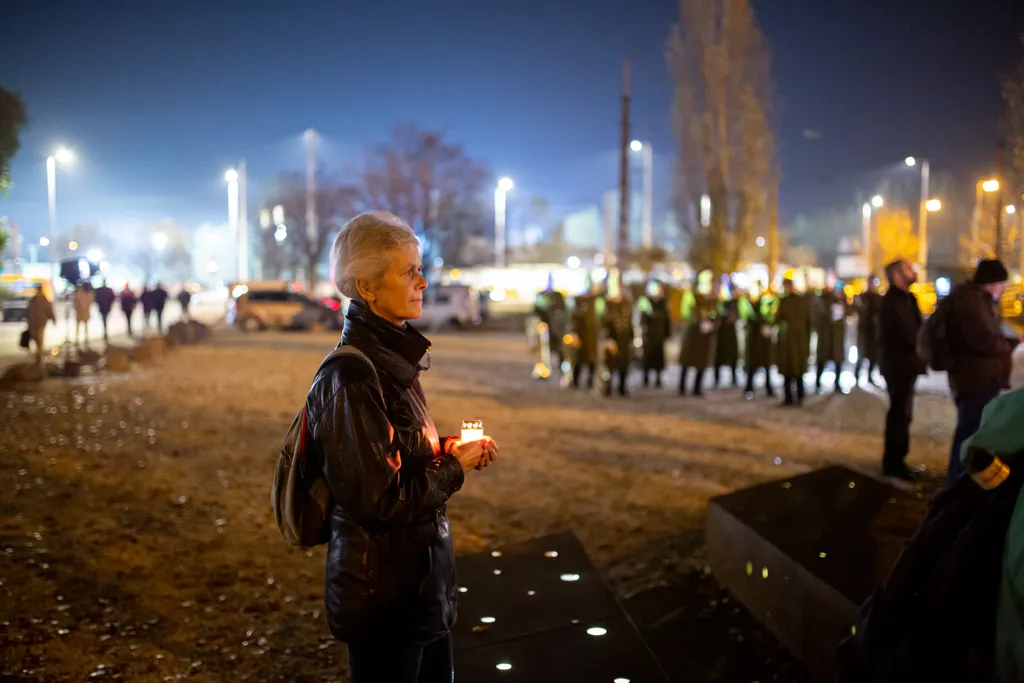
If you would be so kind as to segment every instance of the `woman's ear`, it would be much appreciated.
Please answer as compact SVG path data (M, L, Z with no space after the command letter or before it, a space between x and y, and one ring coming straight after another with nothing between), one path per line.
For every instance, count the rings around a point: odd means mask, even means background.
M375 293L372 291L369 280L357 279L356 284L357 290L364 301L371 302L375 301L376 297Z

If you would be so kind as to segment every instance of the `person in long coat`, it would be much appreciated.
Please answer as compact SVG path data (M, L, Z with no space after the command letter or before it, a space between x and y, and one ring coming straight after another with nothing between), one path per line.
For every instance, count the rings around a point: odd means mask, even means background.
M632 358L634 335L632 320L633 305L623 294L621 285L614 274L609 277L608 291L600 300L599 314L603 338L601 342L605 344L604 363L611 376L604 388L605 396L611 395L614 377L618 377L619 395L628 396L628 374Z
M560 369L563 359L563 338L566 332L568 314L564 295L553 287L553 283L549 280L548 287L537 295L534 308L534 314L548 327L548 341L552 365Z
M85 333L85 343L88 348L89 342L89 324L91 317L91 311L94 300L91 286L88 282L84 282L75 289L72 296L76 322L75 331L75 341L76 347L79 343L80 333L84 327Z
M595 367L597 359L598 328L597 307L597 298L588 283L586 291L577 295L574 299L571 317L571 326L573 338L571 358L572 372L572 386L577 389L580 385L582 370L587 369L587 388L593 388Z
M821 383L822 375L826 366L831 363L835 371L835 380L834 391L843 392L839 380L845 358L845 344L846 320L850 311L842 288L836 289L827 284L814 301L814 330L817 332L815 390L818 394L822 391Z
M873 275L869 276L866 290L856 297L855 306L857 317L858 345L858 354L854 374L859 383L862 365L867 365L867 381L875 386L874 371L879 360L880 347L879 334L879 317L881 308L882 298L876 287L876 279Z
M763 284L740 300L740 309L745 325L745 363L746 375L745 396L748 400L753 398L755 393L754 384L756 374L763 369L765 374L765 389L768 396L775 396L771 375L771 368L774 363L773 344L773 329L779 299L763 289Z
M132 319L134 311L138 302L138 298L126 283L124 289L119 293L120 307L126 319L127 331L129 337L133 336L132 325Z
M718 313L718 326L716 338L714 367L715 365L715 384L716 388L722 385L722 370L726 367L730 368L732 387L738 387L739 346L737 325L740 318L738 298L731 294L719 304Z
M38 286L35 293L28 303L27 318L29 340L35 344L35 356L37 365L41 365L44 353L44 341L46 324L51 323L57 324L52 303L44 294L42 286Z
M783 283L784 292L780 299L775 319L778 331L776 357L778 369L784 380L784 406L802 405L805 395L803 376L808 370L810 350L811 314L809 296L796 293L792 279L787 278Z
M685 324L680 355L681 370L679 391L681 395L686 395L687 379L692 368L695 375L692 394L697 397L703 395L703 378L706 369L711 366L715 345L715 336L718 313L718 303L716 297L710 294L687 292L683 295L681 307L681 317Z
M655 377L655 387L662 387L662 373L666 367L665 344L671 333L671 316L668 303L658 282L652 281L648 286L646 294L639 299L637 306L640 316L642 343L642 360L643 383L645 387L649 385L649 376L652 371Z

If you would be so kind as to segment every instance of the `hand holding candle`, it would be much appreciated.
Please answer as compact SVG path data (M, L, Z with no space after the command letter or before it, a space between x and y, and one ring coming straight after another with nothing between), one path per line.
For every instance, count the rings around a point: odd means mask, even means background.
M464 420L462 424L460 440L464 443L472 441L476 441L484 438L483 425L483 420Z
M498 456L498 450L495 441L483 433L483 420L468 420L462 422L461 437L451 450L452 454L457 457L465 470L472 469L479 470L491 464Z

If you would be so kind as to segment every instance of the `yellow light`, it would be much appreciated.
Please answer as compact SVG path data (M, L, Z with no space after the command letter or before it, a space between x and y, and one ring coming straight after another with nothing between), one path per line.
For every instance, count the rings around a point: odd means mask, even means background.
M467 420L462 422L461 437L461 441L464 443L472 441L476 441L482 439L484 435L483 430L483 420Z
M1016 209L1014 205L1010 205L1006 206L1005 210L1007 214L1012 214L1016 213Z
M925 204L926 210L930 212L935 212L941 210L941 204L940 200L936 199L929 199Z
M982 182L982 190L989 193L998 191L1000 187L999 181L996 179L990 179Z
M74 251L78 249L78 243L74 241L70 241L68 246L70 251Z
M449 276L452 281L458 281L462 276L461 270L457 268L454 268L450 271Z

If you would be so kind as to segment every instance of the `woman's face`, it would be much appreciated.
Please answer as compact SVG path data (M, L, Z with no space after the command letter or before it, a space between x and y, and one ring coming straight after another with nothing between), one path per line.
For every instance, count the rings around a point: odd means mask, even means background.
M367 303L373 313L397 325L403 325L406 321L419 318L422 314L423 290L427 289L427 283L421 272L422 267L418 245L410 244L390 252L391 260L388 268L378 286L371 290L372 298L367 297Z

